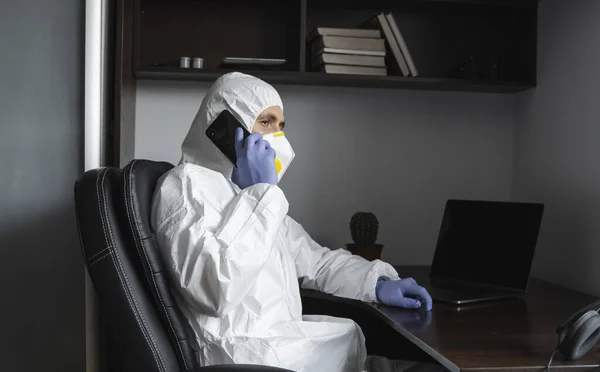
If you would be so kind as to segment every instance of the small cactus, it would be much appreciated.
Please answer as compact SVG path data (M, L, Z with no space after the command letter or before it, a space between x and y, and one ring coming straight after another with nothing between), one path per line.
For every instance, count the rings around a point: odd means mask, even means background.
M379 224L375 215L370 212L357 212L352 216L350 224L351 235L353 240L358 247L369 247L374 245L377 238Z

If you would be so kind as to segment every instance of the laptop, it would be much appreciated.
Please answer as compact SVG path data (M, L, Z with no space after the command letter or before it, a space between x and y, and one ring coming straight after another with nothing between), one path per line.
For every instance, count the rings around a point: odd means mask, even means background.
M450 199L446 204L428 282L425 286L434 300L454 304L462 304L523 296L527 291L533 259L545 205L538 203L531 203Z

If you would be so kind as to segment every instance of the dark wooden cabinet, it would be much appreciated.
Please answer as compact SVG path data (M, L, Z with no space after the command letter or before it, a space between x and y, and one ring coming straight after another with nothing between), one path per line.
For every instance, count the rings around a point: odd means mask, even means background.
M274 83L291 84L421 89L511 93L528 89L536 86L537 12L537 0L375 0L351 2L344 0L291 0L287 1L265 0L136 0L134 15L135 19L133 31L134 48L132 68L137 79L162 79L212 81L218 76L233 69L225 67L221 63L224 57L271 58L286 59L284 64L273 69L244 69L250 73ZM316 27L356 28L380 12L392 12L397 21L419 71L418 77L404 77L388 68L388 76L336 75L310 71L310 50L306 36ZM179 60L182 56L204 58L203 69L179 68Z

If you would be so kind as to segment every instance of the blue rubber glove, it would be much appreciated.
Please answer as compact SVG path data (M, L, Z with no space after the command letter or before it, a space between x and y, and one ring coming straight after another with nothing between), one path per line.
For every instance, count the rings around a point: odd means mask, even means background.
M392 306L396 306L404 308L419 308L423 304L426 311L430 311L432 307L432 300L426 289L418 285L416 281L411 278L407 278L399 280L386 280L381 278L377 281L376 288L376 293L378 300L384 304Z
M253 185L260 183L265 183L277 185L278 181L278 177L275 166L275 150L270 146L269 142L263 139L261 134L257 133L251 133L244 141L244 134L241 128L237 128L235 135L235 144L237 159L237 166L233 168L232 180L240 189L244 189Z

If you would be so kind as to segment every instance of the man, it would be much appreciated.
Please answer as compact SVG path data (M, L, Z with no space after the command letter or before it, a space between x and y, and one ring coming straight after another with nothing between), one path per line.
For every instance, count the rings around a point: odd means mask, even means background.
M153 206L153 224L169 274L179 298L179 305L193 328L200 346L198 357L201 366L221 364L261 364L281 367L295 371L354 372L363 370L366 358L365 340L361 329L352 320L321 316L302 316L298 278L302 287L368 302L380 302L396 306L431 309L431 297L412 279L400 280L393 266L378 260L370 262L341 249L333 251L314 242L300 225L287 215L288 203L283 192L276 184L290 163L274 166L279 154L294 155L282 131L284 124L283 105L276 89L261 80L241 73L230 73L219 78L205 96L182 147L183 155L180 165L166 174L158 183ZM235 167L205 134L209 126L224 109L229 111L252 133L245 141L241 130L236 133L237 163Z

